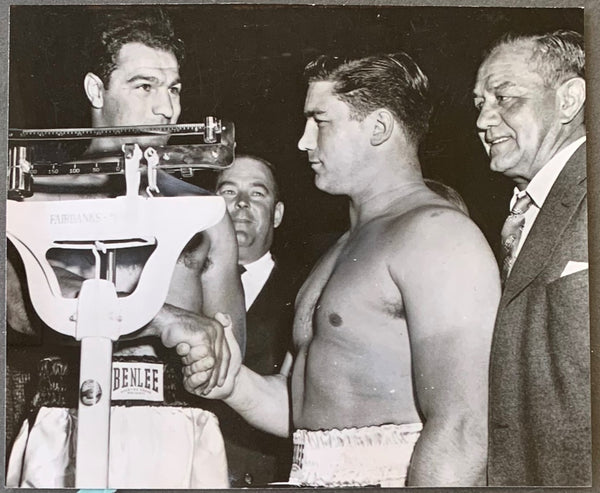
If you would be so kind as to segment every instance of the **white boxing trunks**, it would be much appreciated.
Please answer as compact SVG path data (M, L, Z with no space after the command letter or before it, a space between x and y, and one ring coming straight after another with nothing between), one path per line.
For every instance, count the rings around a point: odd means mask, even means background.
M207 410L181 405L171 400L165 386L165 400L161 402L134 402L128 399L125 405L112 404L110 422L109 489L180 489L225 488L229 486L227 464L223 439L216 416ZM68 406L41 405L32 425L26 419L12 447L6 477L7 487L66 488L75 486L75 465L77 432L77 412L69 399ZM53 375L57 373L58 362L50 361ZM64 396L53 396L55 402L63 402ZM113 389L119 383L113 376Z
M371 426L367 427L318 431L296 430L293 435L294 453L289 483L300 486L318 486L331 487L364 486L401 487L405 485L413 449L422 429L422 423L415 424Z

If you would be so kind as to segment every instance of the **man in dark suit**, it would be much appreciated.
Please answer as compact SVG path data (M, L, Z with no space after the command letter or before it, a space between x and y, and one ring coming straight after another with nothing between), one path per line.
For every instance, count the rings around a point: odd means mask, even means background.
M489 51L479 70L475 87L475 104L479 111L478 126L482 140L491 158L491 169L513 179L516 185L510 215L501 233L506 256L503 265L503 294L500 302L491 352L490 384L488 482L492 486L511 485L585 486L591 483L590 367L586 177L584 105L585 101L585 81L583 40L580 34L567 30L538 36L505 36Z
M230 168L220 173L216 188L217 194L225 198L237 237L241 277L244 288L247 314L247 341L245 363L248 367L263 375L279 373L279 368L290 346L295 298L301 279L299 267L287 262L283 265L279 258L275 260L271 253L274 231L282 222L284 207L275 178L273 165L265 160L254 156L242 155L237 157ZM291 441L259 431L245 422L240 416L222 402L210 402L218 407L216 411L225 439L231 487L264 486L271 482L287 480L291 462Z

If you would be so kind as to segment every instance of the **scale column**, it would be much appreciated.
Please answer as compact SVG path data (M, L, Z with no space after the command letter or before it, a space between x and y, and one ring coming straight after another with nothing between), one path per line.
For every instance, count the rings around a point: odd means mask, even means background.
M77 339L81 341L77 452L76 459L76 488L107 488L109 479L110 415L112 371L112 343L120 336L120 315L118 309L118 299L114 283L115 251L108 251L104 256L103 275L108 279L92 279L84 281L78 299L77 326Z

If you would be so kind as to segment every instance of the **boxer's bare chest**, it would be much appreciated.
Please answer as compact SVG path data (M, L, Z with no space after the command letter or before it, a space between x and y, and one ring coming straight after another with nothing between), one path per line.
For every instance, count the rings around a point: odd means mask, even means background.
M411 381L411 359L407 325L400 292L391 277L387 265L389 246L382 243L385 233L377 224L350 235L345 235L315 268L300 294L295 325L295 338L297 358L292 381L295 424L311 428L353 426L383 422L400 422L407 416L413 416L414 404L409 397Z
M387 259L389 247L382 238L381 224L372 224L352 233L345 233L315 267L299 294L295 323L295 341L298 345L309 344L316 334L315 330L324 331L331 329L345 328L347 335L353 328L361 326L365 317L399 318L404 316L401 297L388 272Z

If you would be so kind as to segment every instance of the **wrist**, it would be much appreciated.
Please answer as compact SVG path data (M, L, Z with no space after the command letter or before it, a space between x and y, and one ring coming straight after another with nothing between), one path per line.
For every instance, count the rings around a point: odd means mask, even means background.
M159 311L151 321L145 328L145 335L160 337L163 343L169 339L169 335L171 331L171 327L173 326L173 320L172 305L164 304Z
M228 384L231 388L231 389L227 396L222 397L222 401L234 409L238 409L241 402L240 390L243 386L243 383L240 383L240 380L243 380L246 375L247 368L242 365L236 373L230 377L227 378L224 387L227 387L229 378L232 378L232 382Z

